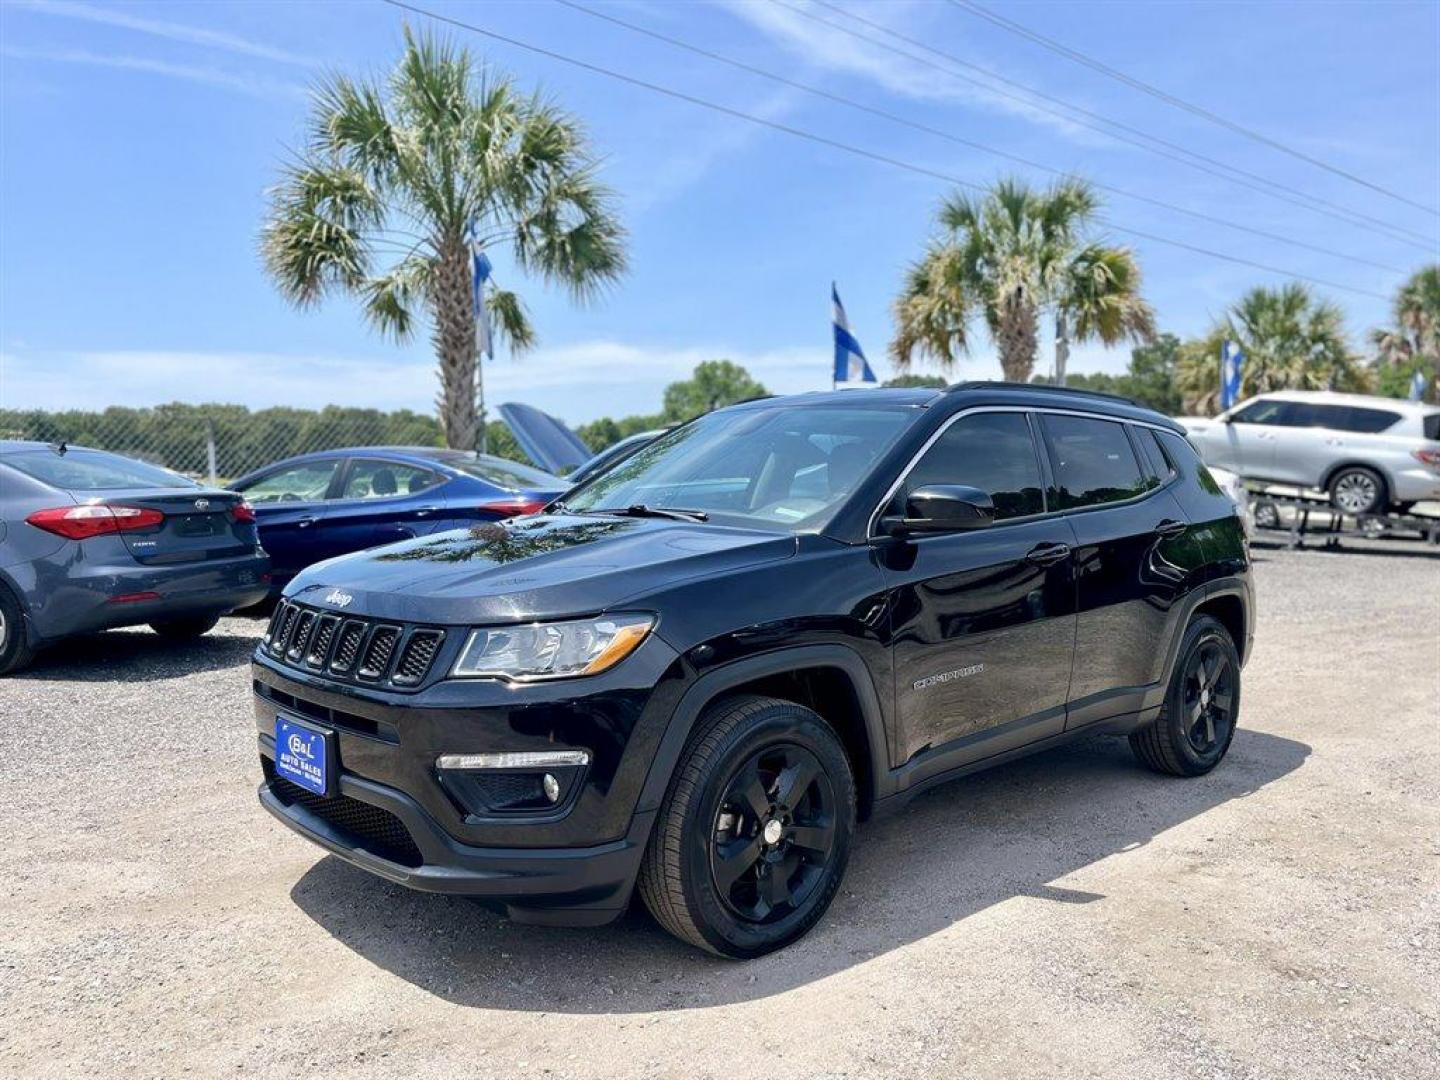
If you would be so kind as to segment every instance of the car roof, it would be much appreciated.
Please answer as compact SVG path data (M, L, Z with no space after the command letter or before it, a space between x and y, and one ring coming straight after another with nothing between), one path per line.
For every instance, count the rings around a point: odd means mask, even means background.
M32 440L7 440L0 440L0 455L42 449L58 447L60 443L50 443ZM94 451L95 448L74 444L66 443L66 450L83 450Z
M1098 392L1058 386L991 381L970 381L955 384L943 389L919 388L870 388L812 392L784 397L759 398L731 408L760 408L778 403L797 406L844 405L866 407L942 408L947 412L980 405L1002 405L1083 411L1123 419L1141 420L1183 433L1184 429L1173 419L1128 399Z
M1279 390L1256 395L1239 404L1243 405L1258 400L1300 401L1358 406L1390 410L1406 414L1427 415L1438 408L1432 404L1390 397L1333 391Z

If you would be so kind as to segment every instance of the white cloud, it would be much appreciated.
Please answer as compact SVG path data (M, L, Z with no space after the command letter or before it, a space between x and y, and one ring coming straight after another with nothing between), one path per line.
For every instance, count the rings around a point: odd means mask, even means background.
M97 53L84 50L36 50L4 46L0 54L11 58L54 63L77 64L138 72L203 84L258 97L304 97L306 88L296 83L257 76L236 74L213 67L174 63L142 57L119 54Z
M816 21L780 4L747 0L721 0L725 7L796 54L799 58L818 67L866 79L894 95L920 101L962 104L1025 119L1080 142L1092 144L1106 141L1094 131L1034 104L1013 88L1002 87L979 72L970 73L973 79L953 72L956 65L940 57L927 55L920 47L887 39L883 32L836 17L829 11L816 9L814 15L855 32L848 33ZM866 6L863 17L886 24L908 37L922 36L924 31L909 32L894 15L911 7L907 3ZM923 64L907 58L901 52L925 59ZM943 50L954 55L957 49L946 43ZM860 40L862 36L886 45Z
M316 60L235 35L185 24L143 17L127 10L64 0L12 0L13 6L37 13L86 21L123 28L171 40L287 64L310 66L317 64Z

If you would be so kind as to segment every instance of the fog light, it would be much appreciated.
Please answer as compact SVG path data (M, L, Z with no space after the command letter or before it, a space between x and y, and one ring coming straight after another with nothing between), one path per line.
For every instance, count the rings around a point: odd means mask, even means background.
M547 800L553 804L559 800L561 790L559 782L553 774L546 773L543 777L542 782L542 786L544 794Z

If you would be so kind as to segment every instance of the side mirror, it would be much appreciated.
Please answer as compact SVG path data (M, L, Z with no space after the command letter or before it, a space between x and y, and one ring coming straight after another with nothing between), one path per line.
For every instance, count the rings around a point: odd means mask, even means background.
M902 518L893 516L882 518L881 526L889 535L898 536L920 533L944 533L988 527L995 523L995 508L991 496L982 490L964 485L935 484L922 486L910 494L906 501L906 515Z

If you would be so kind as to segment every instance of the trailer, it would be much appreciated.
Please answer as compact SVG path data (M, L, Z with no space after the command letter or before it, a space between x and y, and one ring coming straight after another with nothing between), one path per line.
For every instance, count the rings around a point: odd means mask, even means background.
M1318 537L1326 550L1343 550L1342 537L1348 530L1369 540L1412 532L1430 544L1440 545L1440 517L1410 512L1392 512L1358 515L1345 512L1334 506L1323 494L1309 495L1303 492L1292 494L1278 494L1269 489L1251 487L1253 521L1256 530L1283 531L1287 533L1286 547L1293 549L1305 547L1305 537Z

